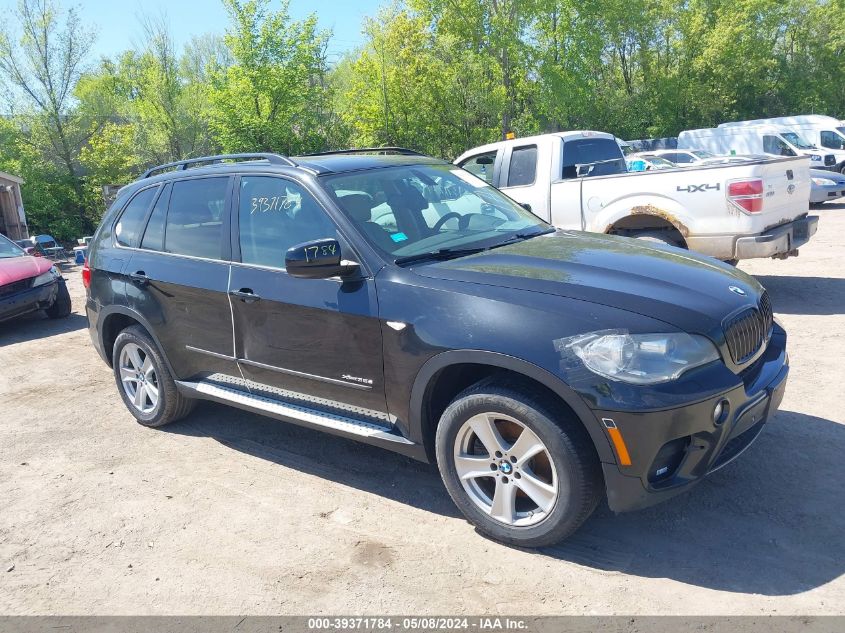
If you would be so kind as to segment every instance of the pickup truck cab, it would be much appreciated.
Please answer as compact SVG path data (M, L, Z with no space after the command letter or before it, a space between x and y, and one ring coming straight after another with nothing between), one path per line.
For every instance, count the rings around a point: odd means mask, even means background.
M801 157L750 161L737 164L628 173L621 149L612 134L591 131L571 131L503 141L475 148L458 157L454 163L488 182L557 227L640 238L681 247L727 261L765 257L787 258L816 233L818 217L808 215L810 182L807 159Z

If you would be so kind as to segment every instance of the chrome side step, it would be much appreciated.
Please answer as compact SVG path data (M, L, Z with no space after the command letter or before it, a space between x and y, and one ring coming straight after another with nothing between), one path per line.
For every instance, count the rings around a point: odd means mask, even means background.
M224 385L208 380L202 380L197 382L183 381L176 381L178 386L186 395L220 402L257 413L346 436L356 437L368 441L377 441L409 445L414 443L385 426L333 412L325 411L265 396Z

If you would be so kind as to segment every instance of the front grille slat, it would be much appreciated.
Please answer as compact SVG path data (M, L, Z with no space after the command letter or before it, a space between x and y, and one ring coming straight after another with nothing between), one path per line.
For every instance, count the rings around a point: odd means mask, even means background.
M728 321L724 328L726 341L732 357L736 364L742 364L755 355L768 340L773 322L773 312L768 294L764 291L756 308L750 308L742 312Z
M28 278L1 286L0 287L0 297L5 297L29 289L34 278Z

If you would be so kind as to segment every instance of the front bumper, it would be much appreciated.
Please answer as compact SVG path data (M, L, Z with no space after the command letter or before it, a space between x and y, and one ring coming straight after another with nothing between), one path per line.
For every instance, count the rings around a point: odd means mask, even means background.
M774 334L764 355L743 373L743 381L739 386L700 402L671 409L643 412L594 411L599 421L611 420L624 440L630 459L630 465L602 463L610 508L618 513L653 505L689 489L708 475L736 458L747 449L760 433L764 425L780 405L785 389L789 366L785 348L786 334L781 330ZM714 407L723 400L729 403L728 415L718 424L713 421Z
M788 256L807 242L817 232L818 216L806 216L788 223L774 227L759 235L737 238L735 246L735 259L743 259Z
M63 278L43 285L34 287L0 298L0 322L39 310L48 308L55 302L59 283L65 283Z

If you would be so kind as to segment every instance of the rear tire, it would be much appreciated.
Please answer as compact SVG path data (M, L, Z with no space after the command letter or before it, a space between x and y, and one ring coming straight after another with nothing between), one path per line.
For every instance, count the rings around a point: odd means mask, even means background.
M44 310L47 316L52 319L65 318L72 312L72 302L65 282L60 280L58 283L58 289L56 297L52 305Z
M135 325L124 329L116 338L113 350L112 362L113 370L118 390L126 406L139 423L148 427L160 427L184 417L189 414L196 404L195 400L186 397L179 392L162 354L151 337L141 326Z
M436 453L439 470L450 496L468 520L482 533L497 541L524 547L539 547L559 542L574 533L592 513L603 496L603 486L599 460L592 443L579 421L559 415L560 407L530 385L519 388L498 383L493 378L481 382L460 393L442 415L436 434Z

